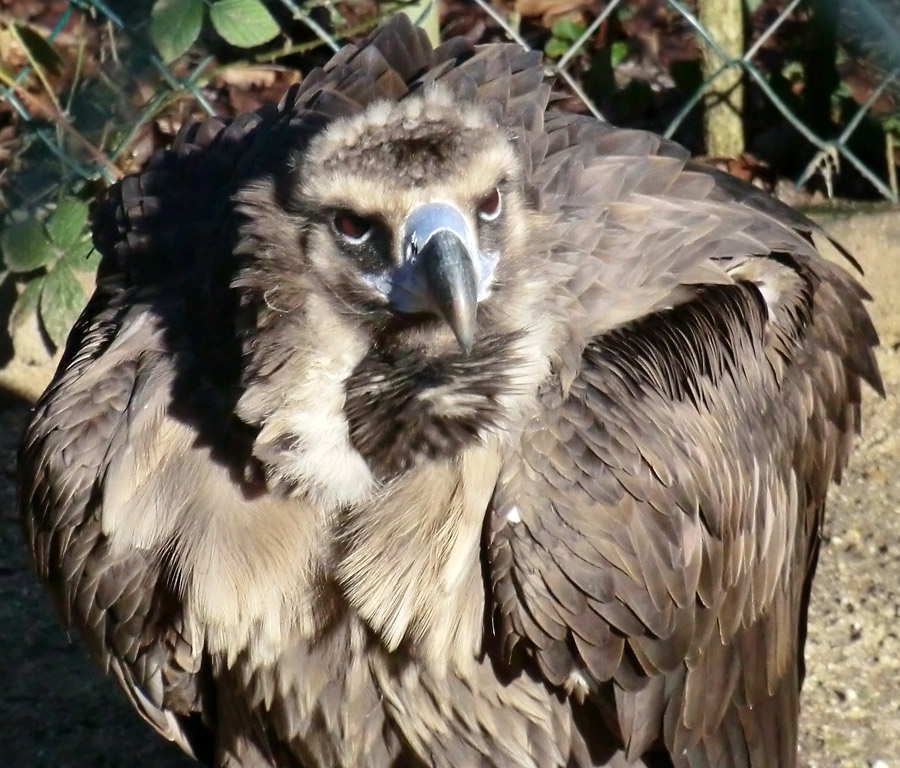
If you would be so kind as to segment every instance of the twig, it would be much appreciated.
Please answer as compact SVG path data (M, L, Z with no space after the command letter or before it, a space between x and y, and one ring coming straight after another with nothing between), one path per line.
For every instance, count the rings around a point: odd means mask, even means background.
M107 20L107 26L110 43L110 48L112 60L117 66L121 65L118 55L117 47L115 38L116 28L112 21L113 20Z
M76 58L76 66L66 103L66 113L70 112L72 103L77 89L82 72L86 42L84 32L85 20L83 14L80 18L78 37L78 46Z
M7 30L17 42L25 54L32 68L36 74L53 105L57 112L61 111L55 94L47 78L43 68L34 56L28 45L23 41L16 24L7 24Z
M81 31L77 36L70 33L59 33L53 37L54 43L67 48L81 44L82 40L80 39ZM31 20L26 24L46 39L50 38L53 31L50 26ZM0 11L0 22L7 25L14 24L23 24L23 19L19 16L14 15L4 11Z
M896 142L895 135L892 130L886 130L886 160L890 187L895 199L900 199L898 196L898 182L897 165L894 151Z
M234 62L240 65L247 65L272 62L289 55L306 53L326 44L334 50L339 48L338 40L345 39L369 31L394 12L415 8L416 4L421 4L420 0L399 0L394 3L385 3L374 17L363 20L353 25L338 28L333 36L323 29L320 25L313 23L311 18L297 9L294 3L285 3L295 14L295 18L299 19L317 35L317 40L293 45L289 44L278 50L265 52L254 56L250 61Z
M291 55L305 53L328 44L327 40L318 38L307 42L286 46L278 50L265 52L254 56L250 62L234 62L243 65L267 63L274 62L281 58ZM349 27L343 28L339 31L338 39L349 37L366 32L375 27L381 20L380 16L375 18L367 19Z
M122 170L117 167L104 152L96 147L73 126L65 114L55 102L48 102L32 94L22 85L0 71L0 79L27 107L33 118L40 117L53 123L58 127L77 145L86 151L92 160L105 169L110 176L117 180L123 178L124 174Z

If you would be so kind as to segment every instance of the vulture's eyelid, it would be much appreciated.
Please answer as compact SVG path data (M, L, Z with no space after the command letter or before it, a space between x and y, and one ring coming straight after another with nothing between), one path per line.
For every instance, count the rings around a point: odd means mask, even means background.
M502 211L502 207L503 195L501 191L501 185L498 185L492 188L488 193L481 197L477 205L478 216L482 221L491 222L496 220L500 215Z
M384 230L384 226L378 217L359 214L349 208L340 208L332 210L329 216L332 230L342 242L352 246L359 246L367 243Z

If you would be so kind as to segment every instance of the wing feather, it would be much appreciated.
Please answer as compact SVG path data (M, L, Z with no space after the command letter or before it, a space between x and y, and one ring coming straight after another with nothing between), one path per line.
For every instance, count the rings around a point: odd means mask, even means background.
M827 485L839 477L859 422L860 379L881 390L872 348L878 341L863 304L867 295L851 277L819 256L810 242L815 226L793 213L687 162L683 152L656 136L608 128L576 117L547 115L546 138L532 144L532 182L556 247L551 257L560 279L555 300L566 325L552 380L540 391L541 409L503 465L486 534L495 601L493 623L507 650L519 646L551 683L571 690L574 680L588 674L590 695L601 711L613 703L629 760L664 744L676 765L793 766L806 603Z
M21 448L19 466L19 504L38 574L47 584L66 624L81 631L94 658L114 675L138 712L157 730L195 757L209 757L211 744L202 722L206 689L202 659L192 646L192 633L160 571L160 564L150 552L136 550L118 555L111 554L98 505L111 454L105 446L115 444L126 423L135 385L136 366L129 359L122 360L114 338L117 328L129 321L123 318L121 296L106 295L110 280L108 276L74 332L55 382L38 403ZM152 340L138 333L132 338L141 350L152 349ZM97 363L104 353L114 364Z

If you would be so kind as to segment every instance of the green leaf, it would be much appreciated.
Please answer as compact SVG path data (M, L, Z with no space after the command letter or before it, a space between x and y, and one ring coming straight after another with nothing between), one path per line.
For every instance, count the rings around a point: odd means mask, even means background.
M61 248L68 248L75 245L82 237L88 217L88 207L83 201L68 196L59 201L56 209L46 224L46 228L51 241Z
M61 74L64 67L63 59L50 42L29 26L22 24L17 24L16 29L22 44L41 68L55 75Z
M7 267L14 272L28 272L46 265L54 259L56 254L41 223L35 219L30 219L7 227L0 238L0 242Z
M556 37L549 39L545 45L544 51L547 56L552 59L559 58L565 54L569 46L567 42Z
M260 0L219 0L210 7L210 19L218 34L232 45L243 48L251 48L272 40L280 31L278 24Z
M762 4L763 0L745 0L745 4L747 8L748 13L753 14Z
M803 62L797 61L788 61L783 65L781 73L786 80L803 79L805 70Z
M62 261L71 269L78 272L95 272L101 260L101 254L93 245L92 241L89 237L85 237L84 239L69 250Z
M151 21L150 34L164 61L168 63L185 53L198 38L202 27L204 4L203 0L157 0L151 12Z
M40 314L43 325L52 342L58 347L64 343L68 334L87 301L85 293L71 269L61 262L46 277L40 299Z
M616 67L625 59L629 52L629 47L627 42L622 40L613 42L610 51L610 62L612 67Z
M574 42L583 34L586 28L583 24L579 24L571 19L561 19L553 24L551 28L551 33L553 37L563 41Z
M29 317L37 311L38 304L45 280L45 275L39 275L28 282L21 294L17 297L10 315L9 324L10 331L16 329Z

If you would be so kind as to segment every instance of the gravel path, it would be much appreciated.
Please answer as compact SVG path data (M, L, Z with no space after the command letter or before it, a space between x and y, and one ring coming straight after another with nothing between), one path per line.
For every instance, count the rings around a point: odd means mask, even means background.
M826 222L826 226L857 255L868 271L867 283L877 297L874 313L884 343L879 356L889 397L885 401L866 394L863 436L842 485L833 489L814 594L807 650L808 674L803 700L801 765L811 768L900 768L900 548L900 294L900 214L890 213ZM196 765L160 739L133 714L110 682L102 679L76 644L70 644L56 623L47 601L28 568L13 504L14 451L28 411L24 405L0 404L0 709L0 766L11 768L180 768Z
M864 434L842 485L833 489L810 613L811 624L807 646L808 669L803 699L803 764L813 768L883 768L900 766L897 756L900 751L900 551L898 516L900 505L898 454L900 427L900 355L895 348L878 354L887 389L895 395L882 402L871 396L866 399Z
M814 586L807 651L808 667L803 699L801 764L813 768L900 768L900 213L896 211L823 220L824 227L858 257L866 272L865 283L875 299L871 310L883 344L878 354L887 396L883 401L868 390L864 396L863 431L842 484L832 489L821 556Z

